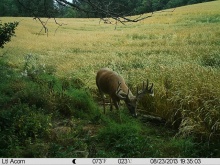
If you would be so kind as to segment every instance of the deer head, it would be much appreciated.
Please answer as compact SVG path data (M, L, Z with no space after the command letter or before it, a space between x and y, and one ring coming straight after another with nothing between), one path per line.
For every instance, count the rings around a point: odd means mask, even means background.
M127 93L126 93L120 88L121 82L118 82L118 87L116 93L116 95L121 99L119 100L124 100L127 107L130 112L133 116L137 116L136 110L138 101L146 94L148 93L149 95L154 96L153 86L153 82L150 88L149 87L149 82L147 78L147 83L146 87L144 82L143 80L143 85L142 90L138 91L138 86L137 89L136 96L135 96L130 92L129 87Z

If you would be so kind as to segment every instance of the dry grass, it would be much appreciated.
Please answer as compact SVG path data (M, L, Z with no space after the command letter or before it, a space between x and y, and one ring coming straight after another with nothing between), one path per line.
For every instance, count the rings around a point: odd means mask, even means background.
M220 37L220 0L211 2L177 8L174 12L157 12L153 17L137 23L124 25L118 25L115 31L114 26L103 24L99 24L99 19L58 19L58 22L68 24L59 28L54 36L54 33L57 27L51 19L49 23L49 38L42 31L40 35L36 35L41 29L40 23L35 21L30 18L1 18L2 21L21 21L16 33L17 37L13 38L0 53L6 52L11 64L19 67L24 65L24 55L31 54L37 57L42 64L50 65L54 65L57 71L57 75L63 77L71 77L75 76L83 81L92 91L96 90L95 81L95 75L97 70L102 67L109 67L123 75L127 82L133 88L140 84L144 80L148 79L155 84L155 97L142 99L141 104L144 109L152 113L156 113L165 118L172 124L178 123L181 117L180 133L183 135L194 133L202 134L210 138L220 134Z

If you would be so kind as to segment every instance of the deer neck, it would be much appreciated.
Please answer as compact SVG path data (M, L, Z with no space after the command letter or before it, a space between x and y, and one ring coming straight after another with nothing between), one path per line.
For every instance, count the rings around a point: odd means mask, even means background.
M136 98L136 96L134 96L132 92L129 90L128 97L129 100L132 100Z

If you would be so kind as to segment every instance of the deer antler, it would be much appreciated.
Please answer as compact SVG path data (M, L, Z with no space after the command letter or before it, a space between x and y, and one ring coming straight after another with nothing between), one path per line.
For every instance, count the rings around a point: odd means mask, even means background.
M128 98L129 90L128 88L128 93L127 94L124 92L122 90L120 86L121 86L121 82L118 81L118 85L117 89L116 94L121 100L126 100Z
M143 80L143 83L142 90L138 92L138 86L137 89L137 93L136 97L139 99L145 95L147 93L151 94L152 96L154 94L153 89L153 82L150 88L148 90L149 82L147 78L147 83L146 88Z

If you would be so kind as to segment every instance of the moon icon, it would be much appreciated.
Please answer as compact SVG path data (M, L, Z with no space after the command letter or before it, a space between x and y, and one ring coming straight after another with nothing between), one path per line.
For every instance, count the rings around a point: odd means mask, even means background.
M76 164L76 159L73 159L72 162L74 164Z

